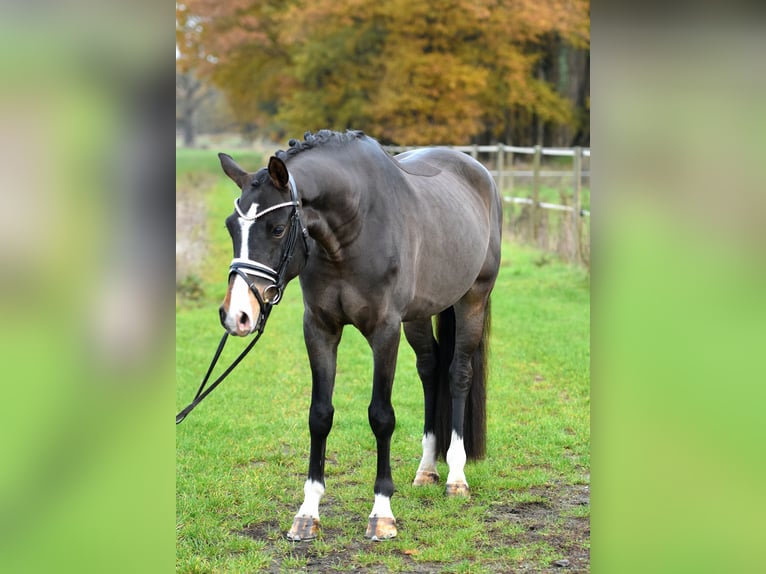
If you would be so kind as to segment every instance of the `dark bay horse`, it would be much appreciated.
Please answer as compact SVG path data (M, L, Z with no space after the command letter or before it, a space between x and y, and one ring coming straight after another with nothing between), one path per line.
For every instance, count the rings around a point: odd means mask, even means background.
M374 365L369 421L377 442L377 473L366 537L377 540L394 537L398 532L390 504L394 489L390 464L390 443L396 420L391 399L401 328L415 352L425 400L423 454L413 485L438 484L437 455L445 456L449 469L446 485L447 495L468 496L469 489L464 472L465 460L481 458L485 455L485 369L490 295L498 273L501 247L501 201L492 176L480 163L460 152L442 148L421 149L390 157L375 140L358 131L339 133L324 130L289 142L289 149L271 156L268 167L251 174L240 168L230 156L219 154L223 170L242 190L226 223L233 241L234 253L226 297L220 309L221 322L230 334L246 336L256 331L288 281L299 276L304 300L304 337L313 378L309 423L311 440L308 476L304 486L304 500L286 537L294 541L315 538L319 524L319 502L325 491L325 446L333 421L333 394L338 346L344 325L353 325L364 335L372 350ZM435 338L432 317L438 318Z

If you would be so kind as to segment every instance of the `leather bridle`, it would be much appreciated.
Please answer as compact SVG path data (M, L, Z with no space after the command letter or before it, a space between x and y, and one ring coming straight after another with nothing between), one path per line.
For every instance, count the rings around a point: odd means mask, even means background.
M302 237L306 256L309 254L308 233L300 214L300 205L296 185L291 173L289 176L289 185L291 201L278 204L268 208L252 216L245 215L241 210L237 198L234 203L235 209L240 217L247 220L256 220L266 214L278 209L292 207L289 233L283 245L280 261L276 269L270 267L257 261L245 258L234 258L230 264L229 277L234 272L243 279L255 297L260 307L260 313L258 323L253 332L262 330L272 307L280 302L286 283L286 275L289 265L293 258L299 237ZM263 289L263 296L259 291L253 278L261 278L272 282ZM269 292L274 292L273 296L269 297Z

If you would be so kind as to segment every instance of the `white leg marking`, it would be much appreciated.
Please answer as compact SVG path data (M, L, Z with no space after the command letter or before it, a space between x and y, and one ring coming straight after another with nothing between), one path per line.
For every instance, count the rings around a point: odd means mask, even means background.
M446 459L449 466L449 473L447 479L447 484L463 483L467 485L464 469L466 461L466 456L463 441L453 430L451 437L451 441L450 446L447 452Z
M437 469L436 465L437 455L436 449L437 447L435 434L431 433L425 433L422 440L423 455L419 466L417 472L437 473Z
M311 480L307 480L304 485L304 501L295 517L304 516L310 516L315 519L319 520L319 503L325 491L324 487L321 483Z
M394 518L392 512L390 504L390 497L385 496L380 494L376 494L374 505L369 517L372 518L377 517Z

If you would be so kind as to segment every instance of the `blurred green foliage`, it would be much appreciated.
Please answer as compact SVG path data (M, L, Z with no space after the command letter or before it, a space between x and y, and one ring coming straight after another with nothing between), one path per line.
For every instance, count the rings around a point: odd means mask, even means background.
M47 4L19 6L4 6L0 27L0 190L0 378L2 382L0 462L0 571L78 573L169 571L173 566L173 412L172 315L168 306L158 304L167 278L159 269L172 232L172 188L160 184L164 158L172 172L172 159L156 151L163 140L163 123L154 119L160 105L149 94L157 94L157 21L170 19L142 6Z

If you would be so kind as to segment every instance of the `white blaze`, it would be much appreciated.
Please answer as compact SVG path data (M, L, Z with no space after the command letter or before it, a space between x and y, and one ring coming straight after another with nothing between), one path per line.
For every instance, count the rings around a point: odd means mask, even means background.
M258 203L253 203L250 207L245 215L247 219L240 217L239 222L241 233L241 241L238 257L244 259L249 259L249 233L251 227L255 221L255 217L257 213Z
M250 334L257 324L260 313L260 309L252 305L250 288L241 276L237 274L232 285L228 312L225 323L230 332L237 333L239 319L243 312L250 318ZM250 230L255 220L239 218L240 234L241 240L237 257L244 259L249 259L249 236ZM254 218L257 212L258 204L253 202L245 215L250 218Z

